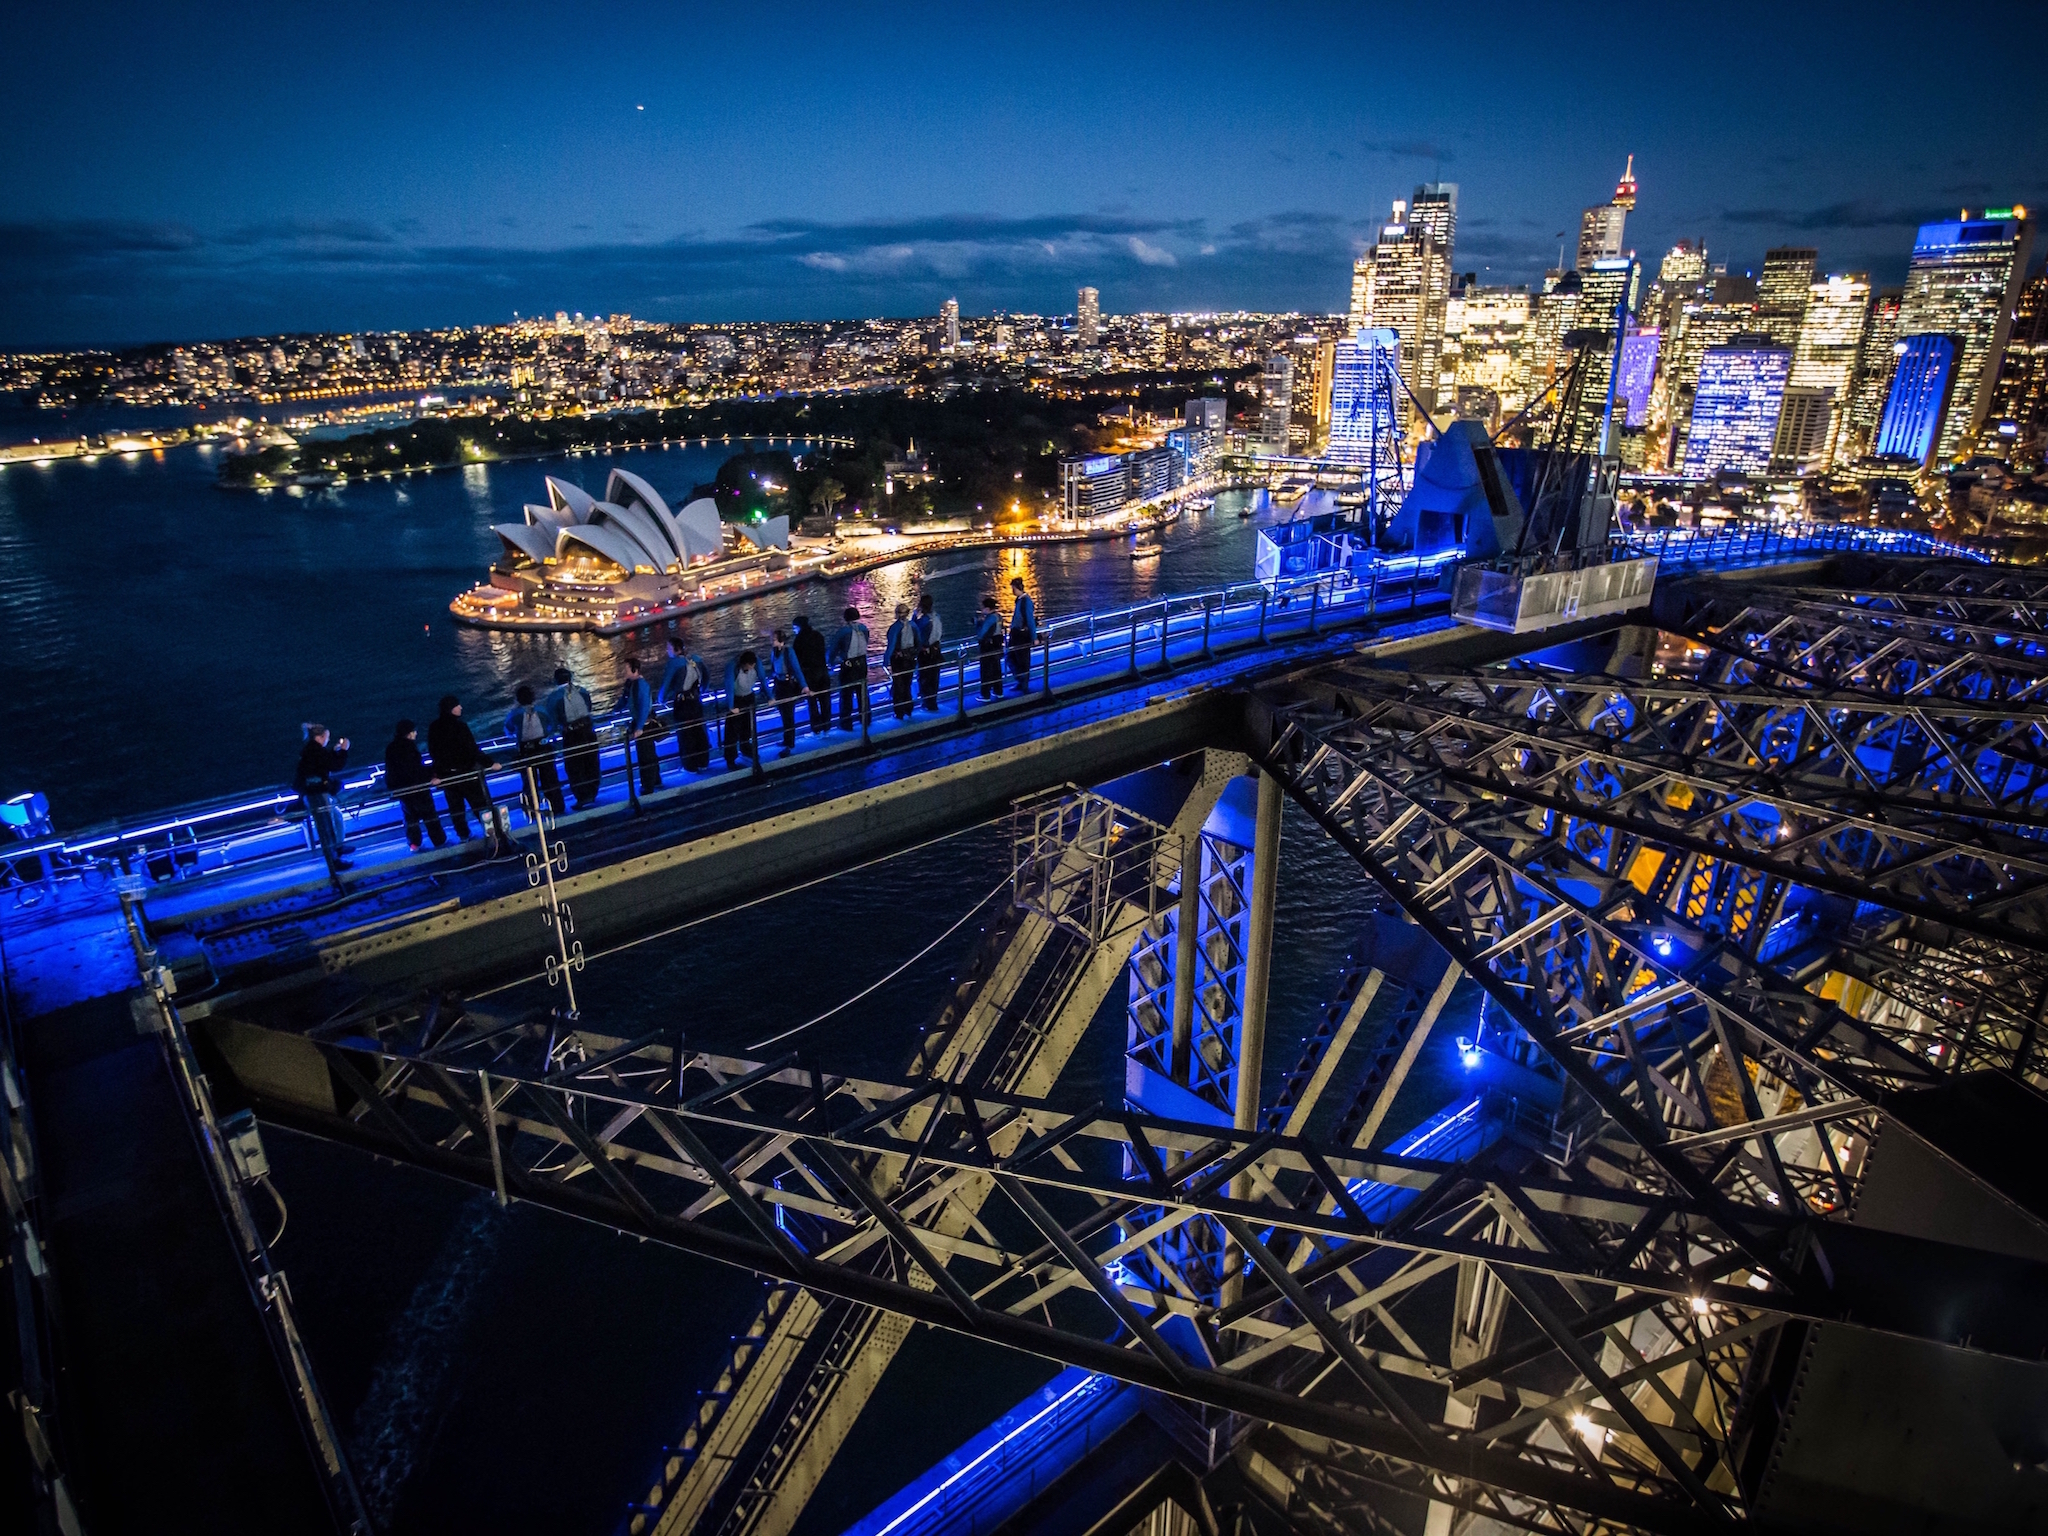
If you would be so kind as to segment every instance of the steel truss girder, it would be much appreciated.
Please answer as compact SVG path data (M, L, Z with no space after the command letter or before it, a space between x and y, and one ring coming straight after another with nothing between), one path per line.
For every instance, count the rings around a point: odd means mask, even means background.
M2015 827L1984 799L1963 802L1923 790L1920 775L1890 773L1906 734L1924 746L1944 722L1938 705L1910 719L1878 701L1832 701L1710 684L1681 686L1527 671L1438 674L1374 673L1356 668L1333 676L1357 716L1341 729L1358 750L1386 754L1411 779L1432 774L1448 789L1539 807L1568 824L1567 838L1584 847L1609 832L1620 857L1712 860L1858 903L1869 903L1975 937L1973 968L1994 964L2000 982L2023 981L2023 996L2038 994L2048 966L2048 837ZM2017 1032L1998 1046L1979 1031L1968 1054L1943 1063L1960 1069L2016 1065ZM1946 731L1914 756L1923 766L1961 757L1965 750Z
M1782 1169L1686 1156L1673 1141L1680 1128L1705 1133L1729 1128L1709 1110L1708 1060L1718 1047L1745 1091L1750 1061L1810 1102L1879 1101L1894 1088L1931 1085L1939 1077L1928 1062L1755 961L1739 941L1765 928L1783 890L1763 876L1750 891L1747 929L1713 933L1674 914L1627 879L1639 846L1604 833L1599 842L1577 839L1547 810L1447 783L1433 767L1405 759L1339 709L1307 702L1280 712L1270 764L1296 797L1489 992L1519 1025L1675 1185L1702 1202L1731 1198L1716 1176L1734 1169L1752 1200L1793 1196ZM1754 1093L1747 1091L1742 1125L1765 1122ZM1733 1231L1759 1211L1723 1211ZM1685 947L1683 958L1658 953L1663 943ZM1830 1206L1847 1198L1838 1180Z
M906 1087L827 1075L791 1060L758 1064L687 1054L679 1086L666 1043L568 1037L592 1064L542 1058L552 1031L540 1020L428 1041L352 1026L317 1047L359 1101L348 1114L259 1100L265 1114L489 1186L501 1170L509 1194L846 1298L1367 1450L1431 1472L1646 1529L1693 1529L1720 1518L1682 1495L1656 1449L1588 1476L1568 1445L1433 1431L1366 1403L1335 1404L1262 1384L1277 1354L1345 1354L1331 1328L1362 1338L1381 1318L1395 1341L1350 1363L1442 1391L1451 1374L1385 1312L1459 1259L1523 1271L1587 1332L1576 1298L1633 1294L1681 1322L1695 1303L1712 1307L1733 1351L1758 1327L1787 1315L1843 1319L1853 1301L1812 1293L1783 1261L1767 1271L1716 1228L1711 1211L1587 1178L1533 1177L1321 1148L1302 1139L1102 1112L1064 1113L1040 1100L926 1083ZM1280 1287L1255 1276L1248 1295L1227 1314L1112 1281L1118 1219L1141 1204L1170 1220L1240 1223L1243 1235L1310 1237L1320 1255ZM1097 1299L1137 1348L1104 1343L1099 1331L1026 1316L1067 1290ZM1228 1334L1259 1343L1214 1367L1160 1341L1157 1327L1178 1314L1215 1346ZM966 1240L935 1231L950 1194L969 1179L995 1186ZM1396 1219L1375 1221L1358 1205L1369 1180L1420 1192ZM1499 1386L1536 1426L1579 1403ZM487 1071L496 1097L498 1164L493 1168L475 1074ZM1657 1432L1693 1447L1703 1479L1721 1453L1681 1426ZM1631 1386L1685 1366L1675 1349L1625 1374ZM1475 1224L1507 1211L1515 1234L1502 1241L1472 1235ZM990 1158L989 1138L1017 1126L1026 1139L1010 1158ZM1230 1197L1235 1174L1250 1174L1253 1198ZM1126 1181L1120 1170L1127 1155L1150 1176ZM890 1173L887 1180L854 1173L855 1159Z
M1863 687L1905 698L1971 699L2015 705L2039 703L2048 691L2048 648L2034 635L1931 625L1913 616L1850 601L1816 601L1795 592L1759 585L1740 588L1689 588L1678 600L1678 614L1665 626L1812 684ZM2006 633L2011 644L1997 644L1998 633Z

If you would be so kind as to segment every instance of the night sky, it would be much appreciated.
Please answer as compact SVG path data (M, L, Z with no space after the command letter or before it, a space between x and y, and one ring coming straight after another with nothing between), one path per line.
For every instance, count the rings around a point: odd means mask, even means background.
M491 5L139 6L68 0L12 13L0 124L9 182L0 211L0 346L135 342L313 329L429 327L569 309L688 321L930 314L950 295L965 311L1070 311L1078 282L1099 286L1104 309L1343 309L1350 261L1396 198L1438 177L1461 184L1457 267L1492 281L1534 281L1634 153L1641 192L1628 243L1651 258L1685 235L1741 270L1784 241L1818 246L1824 267L1899 279L1917 222L1992 203L2048 204L2048 122L2037 87L2048 7L1700 7L1267 5Z

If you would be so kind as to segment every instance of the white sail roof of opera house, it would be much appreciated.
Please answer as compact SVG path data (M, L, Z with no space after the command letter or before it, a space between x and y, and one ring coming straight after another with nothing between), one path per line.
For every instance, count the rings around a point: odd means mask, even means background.
M548 505L526 504L523 523L494 524L492 529L508 547L539 565L569 557L571 544L599 554L628 571L673 572L695 560L718 557L724 550L723 525L713 498L699 497L676 514L642 477L613 468L602 501L573 483L546 476ZM762 528L746 530L758 548L787 547L787 519L778 519Z
M493 525L493 531L510 548L525 555L537 565L542 565L555 554L558 530L534 524L529 517L537 509L528 507L529 521L525 523L506 523Z
M570 513L574 521L579 523L587 520L596 503L596 499L580 487L548 475L544 481L550 502L556 509Z
M627 507L605 501L597 503L589 520L590 526L615 526L632 538L644 553L646 561L659 571L669 570L681 564L681 556L665 530L658 526L650 512L639 506Z
M715 557L723 551L723 525L714 500L706 496L690 502L675 517L684 542L687 559Z

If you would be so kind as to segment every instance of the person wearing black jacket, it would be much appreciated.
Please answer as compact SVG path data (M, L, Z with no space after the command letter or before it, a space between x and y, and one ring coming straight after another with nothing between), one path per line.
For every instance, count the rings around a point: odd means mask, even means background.
M808 724L813 735L822 736L829 733L832 721L831 692L832 678L826 639L811 624L807 616L799 614L793 619L794 631L791 646L805 683Z
M422 850L424 839L430 836L435 848L446 846L446 834L430 790L435 782L426 767L417 743L417 727L411 719L400 719L385 753L385 785L400 806L409 848L414 853Z
M435 778L439 781L457 837L466 842L471 836L467 811L474 809L494 851L500 842L509 839L503 812L492 803L487 778L490 762L481 751L462 715L462 705L457 697L449 694L440 700L438 717L428 727L428 748Z
M335 797L342 787L340 775L347 759L349 743L346 737L331 747L328 727L310 722L303 727L305 736L292 783L314 824L325 860L333 876L351 866L343 836L342 818Z

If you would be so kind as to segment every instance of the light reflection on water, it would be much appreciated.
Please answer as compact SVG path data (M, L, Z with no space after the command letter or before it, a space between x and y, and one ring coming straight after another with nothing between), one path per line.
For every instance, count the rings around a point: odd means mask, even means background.
M609 703L626 653L660 654L659 636L509 635L456 627L445 605L481 577L498 548L489 523L517 519L551 473L599 492L614 462L636 469L678 505L740 444L467 467L296 493L224 491L214 480L219 455L188 446L150 455L0 468L0 662L18 729L0 766L0 794L43 789L62 828L276 782L289 774L302 719L321 718L372 753L401 714L424 720L443 691L463 695L473 718L498 719L516 685L568 664ZM950 633L970 630L982 597L1022 575L1043 617L1250 578L1253 534L1226 502L1169 530L1163 559L1134 565L1124 542L945 556L883 568L851 581L774 592L691 620L690 643L715 664L803 611L827 629L850 602L871 620L913 597L925 568L948 572L932 588Z

